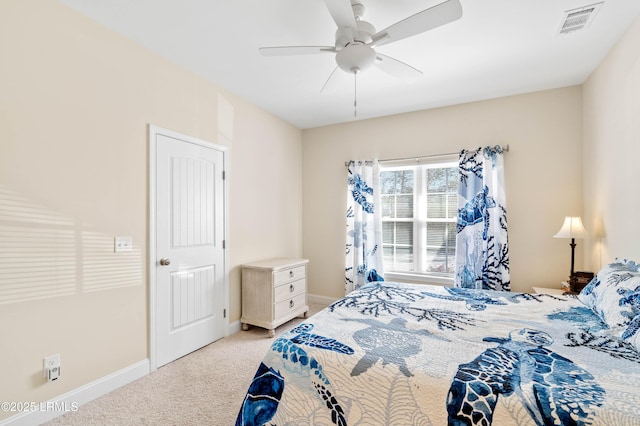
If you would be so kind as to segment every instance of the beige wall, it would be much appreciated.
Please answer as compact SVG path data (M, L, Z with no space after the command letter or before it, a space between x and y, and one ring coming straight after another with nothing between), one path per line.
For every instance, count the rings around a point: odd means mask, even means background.
M240 318L239 263L272 256L302 256L301 131L176 66L51 0L2 0L0 8L0 401L45 401L148 358L147 203L148 168L147 125L152 124L230 147L229 187L230 191L230 322ZM42 357L60 352L64 371L61 379L48 384L42 377ZM113 236L132 235L135 251L125 255L113 253ZM219 129L218 114L231 121L231 128ZM226 106L224 113L219 110L219 102ZM1 250L7 247L15 248L10 253ZM18 244L26 250L17 253ZM0 413L1 419L13 413Z
M638 188L640 181L640 17L629 29L584 85L584 182L585 226L594 232L594 237L585 242L589 250L585 253L585 261L594 272L617 256L640 261L640 227L638 220L640 209L640 192Z
M307 130L303 131L303 175L304 255L310 259L310 293L339 298L344 294L343 267L344 263L346 183L345 161L353 159L382 159L420 156L455 152L461 149L495 144L510 145L505 161L507 207L508 211L512 290L528 291L534 286L559 287L560 281L568 276L570 264L569 241L552 238L562 224L564 216L582 214L581 111L581 87L570 87L523 95ZM578 255L577 267L582 266Z

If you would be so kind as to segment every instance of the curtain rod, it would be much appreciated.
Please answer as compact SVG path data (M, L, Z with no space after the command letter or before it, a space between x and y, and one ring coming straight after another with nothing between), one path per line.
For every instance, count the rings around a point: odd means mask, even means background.
M424 156L414 157L397 158L378 160L379 163L399 161L414 160L419 163L421 159L441 157L448 156L456 155L460 153L460 151L455 152L440 154L436 154ZM509 144L501 147L504 152L509 152ZM345 161L345 166L349 165L349 161Z

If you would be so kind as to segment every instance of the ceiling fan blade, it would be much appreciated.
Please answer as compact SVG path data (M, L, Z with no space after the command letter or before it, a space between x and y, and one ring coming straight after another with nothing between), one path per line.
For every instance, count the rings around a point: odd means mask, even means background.
M421 71L405 63L388 56L378 53L377 52L375 64L379 69L393 76L409 82L414 81L423 75Z
M459 0L448 0L442 3L417 13L388 27L372 36L373 41L371 45L378 46L390 43L436 28L454 21L462 17L462 8Z
M353 11L350 0L324 0L327 7L338 28L342 28L347 27L351 28L356 29L356 21L354 16Z
M279 56L302 55L324 53L335 53L335 46L282 46L280 47L263 47L259 48L260 54L264 56Z

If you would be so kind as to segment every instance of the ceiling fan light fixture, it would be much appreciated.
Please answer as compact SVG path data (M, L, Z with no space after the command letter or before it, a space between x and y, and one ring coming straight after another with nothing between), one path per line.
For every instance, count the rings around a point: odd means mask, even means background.
M351 44L336 53L336 63L344 71L351 73L355 71L362 71L374 65L376 58L376 53L374 49L367 45L361 44Z

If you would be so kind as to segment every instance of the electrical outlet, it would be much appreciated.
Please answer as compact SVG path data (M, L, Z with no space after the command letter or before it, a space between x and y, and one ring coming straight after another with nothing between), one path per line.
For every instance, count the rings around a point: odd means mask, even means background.
M132 238L131 236L116 236L114 239L114 252L118 253L119 252L128 252L132 251L133 247Z
M61 367L61 363L60 354L55 354L44 358L43 363L43 374L45 378L49 381L57 380L60 376Z

